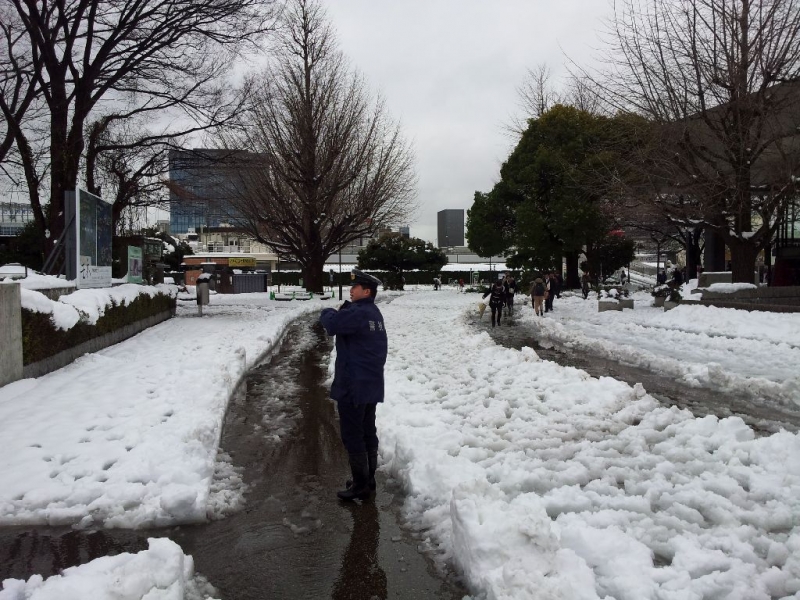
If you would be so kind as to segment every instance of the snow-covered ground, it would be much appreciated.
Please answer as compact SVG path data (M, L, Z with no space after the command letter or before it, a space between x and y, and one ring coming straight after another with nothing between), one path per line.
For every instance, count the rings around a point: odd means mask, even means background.
M593 292L585 302L580 295L569 293L554 301L554 310L538 323L544 337L605 357L653 370L685 382L688 387L702 386L740 393L766 402L800 404L800 314L747 311L692 305L681 305L668 312L652 306L652 297L646 291L633 294L636 309L598 313ZM535 316L531 311L522 313L524 319L534 320ZM685 285L684 297L691 297Z
M135 554L127 553L99 558L87 564L65 569L62 574L45 579L36 575L25 581L9 579L5 581L0 594L0 600L137 600L210 600L214 590L202 576L196 575L192 558L183 554L179 545L166 538L149 538L149 549Z
M384 295L382 307L390 337L386 403L378 409L382 469L407 490L406 517L440 556L459 565L476 594L488 598L743 599L800 598L800 437L786 432L758 438L739 418L695 418L690 412L661 406L642 388L540 360L530 347L519 351L498 347L484 330L473 327L479 297L448 289ZM210 490L222 415L233 385L262 352L276 343L288 321L301 312L320 309L324 302L269 302L264 295L215 296L203 319L189 318L195 307L181 309L181 316L48 376L0 387L0 422L6 451L0 465L0 523L63 523L131 527L196 520L221 514L240 503L235 472L228 490ZM638 296L635 311L597 313L596 301L565 297L535 325L554 338L661 370L672 369L689 384L726 385L731 389L754 385L784 402L799 402L797 374L800 316L682 306L667 313L647 306L651 298ZM0 599L18 598L43 583L35 577L27 582L6 581ZM107 565L86 571L99 597L108 590ZM142 559L145 566L120 571L113 585L164 565ZM517 311L521 320L535 319L528 306ZM165 580L181 571L172 567L157 576ZM769 362L749 346L770 350ZM70 570L61 580L78 576Z

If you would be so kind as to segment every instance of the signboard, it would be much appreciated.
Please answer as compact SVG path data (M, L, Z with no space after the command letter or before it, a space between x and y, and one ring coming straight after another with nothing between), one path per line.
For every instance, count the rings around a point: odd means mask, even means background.
M67 279L74 279L78 288L111 287L112 243L112 204L81 189L65 192L65 215L67 222L71 224L68 231L67 246Z
M235 267L256 268L256 259L253 257L229 257L228 260L228 267Z
M162 258L163 250L163 245L161 240L157 238L144 238L144 257L149 261L158 261Z
M128 262L127 281L131 283L142 283L143 265L142 249L135 246L128 246Z

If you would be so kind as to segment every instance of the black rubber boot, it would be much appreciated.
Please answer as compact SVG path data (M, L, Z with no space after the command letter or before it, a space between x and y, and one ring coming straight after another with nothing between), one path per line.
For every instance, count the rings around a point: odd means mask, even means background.
M349 459L353 484L344 490L337 492L338 499L348 501L352 501L356 499L366 500L370 497L371 491L369 485L369 464L367 452L349 454Z
M370 490L375 491L377 486L376 487L375 473L377 469L378 452L377 449L368 449L369 479L368 483ZM348 479L346 482L346 488L349 489L353 486L353 479Z
M369 484L368 482L369 487L372 491L376 490L376 485L375 474L377 469L378 459L378 453L377 449L368 449Z

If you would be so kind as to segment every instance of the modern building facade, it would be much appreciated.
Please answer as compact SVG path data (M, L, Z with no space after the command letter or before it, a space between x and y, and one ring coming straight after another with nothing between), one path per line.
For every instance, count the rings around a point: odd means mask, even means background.
M464 209L445 209L437 213L437 243L439 248L444 248L461 246L465 246L465 237L464 232L465 228Z
M776 234L774 248L774 267L771 280L771 285L790 285L795 286L800 284L800 199L796 199L787 205L781 213Z
M0 202L0 236L15 236L19 234L29 222L34 221L34 215L33 210L30 204L14 202Z
M171 234L184 234L192 230L196 231L235 222L236 216L232 208L232 164L243 153L228 150L206 149L174 150L169 152L170 196L170 212L169 229Z

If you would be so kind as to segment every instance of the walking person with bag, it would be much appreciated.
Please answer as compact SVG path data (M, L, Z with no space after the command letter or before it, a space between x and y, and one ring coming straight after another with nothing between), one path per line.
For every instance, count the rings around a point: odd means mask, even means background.
M531 287L531 293L533 306L536 316L544 316L544 310L543 305L546 292L546 287L542 277L537 277L534 281Z
M495 327L495 323L498 327L501 323L502 311L506 301L505 298L505 292L503 282L502 280L497 280L492 285L489 292L485 298L488 297L489 301L488 303L491 310L492 320L492 327Z

